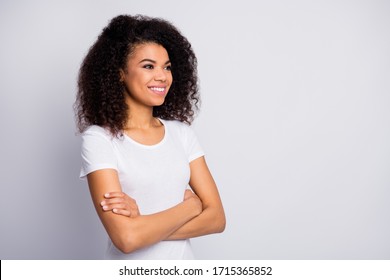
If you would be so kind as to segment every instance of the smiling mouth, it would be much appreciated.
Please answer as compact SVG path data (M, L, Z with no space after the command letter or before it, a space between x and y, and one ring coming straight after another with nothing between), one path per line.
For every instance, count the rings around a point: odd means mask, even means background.
M164 87L150 87L151 90L154 91L162 92L166 90L165 89Z
M166 87L148 87L151 91L159 95L164 95L166 92Z

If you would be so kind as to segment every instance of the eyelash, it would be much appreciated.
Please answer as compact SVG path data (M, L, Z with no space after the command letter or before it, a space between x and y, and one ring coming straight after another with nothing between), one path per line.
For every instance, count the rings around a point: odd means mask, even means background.
M151 70L152 69L154 69L154 66L150 64L147 64L143 66L143 68ZM166 71L171 71L171 65L166 66L164 69L168 70Z

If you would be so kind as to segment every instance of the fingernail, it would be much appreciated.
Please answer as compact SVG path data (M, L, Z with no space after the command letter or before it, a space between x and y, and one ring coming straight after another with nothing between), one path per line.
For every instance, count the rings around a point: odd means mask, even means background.
M114 211L115 213L119 211L117 209L113 209L113 213Z
M107 203L104 201L103 200L100 204L102 205L100 206L103 206Z
M108 209L108 206L104 205L106 206L103 206L103 209L106 210Z
M109 193L107 193L103 196L107 198L109 197Z

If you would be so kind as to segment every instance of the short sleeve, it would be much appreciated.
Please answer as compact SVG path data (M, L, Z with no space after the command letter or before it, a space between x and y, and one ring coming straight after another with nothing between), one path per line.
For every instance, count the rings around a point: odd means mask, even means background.
M188 160L190 162L202 156L204 156L204 152L197 138L195 133L192 128L186 125L185 128L186 135L185 136L186 141L185 142L185 147Z
M96 126L95 129L89 129L85 131L82 135L81 157L82 159L80 178L83 178L90 173L97 170L104 169L117 169L117 160L114 153L113 146L110 140L110 136L107 135L102 128L96 129Z

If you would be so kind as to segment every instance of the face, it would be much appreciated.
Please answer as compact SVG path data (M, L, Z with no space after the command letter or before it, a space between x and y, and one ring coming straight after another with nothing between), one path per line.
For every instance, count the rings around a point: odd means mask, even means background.
M133 51L129 56L127 63L126 68L120 70L121 81L125 84L128 94L126 95L127 103L131 106L146 106L150 107L162 105L172 83L171 65L167 51L163 46L155 43L144 43L136 46Z

